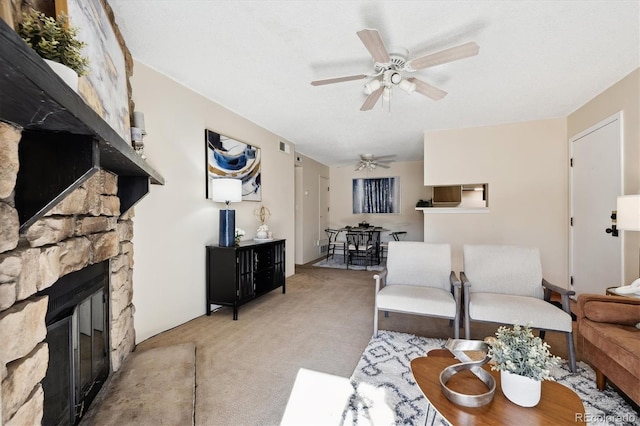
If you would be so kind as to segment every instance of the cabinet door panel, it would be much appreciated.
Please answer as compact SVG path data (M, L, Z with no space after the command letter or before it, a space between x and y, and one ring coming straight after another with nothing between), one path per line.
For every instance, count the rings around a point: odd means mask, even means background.
M254 293L253 262L254 255L253 250L238 250L237 257L238 255L238 276L239 294L238 296L240 301L253 297Z
M209 298L213 302L232 304L237 298L236 284L237 274L236 255L235 250L229 249L222 249L215 247L207 247L207 266Z
M274 286L278 286L284 284L285 278L285 244L283 240L274 247L274 258L273 262L274 266Z

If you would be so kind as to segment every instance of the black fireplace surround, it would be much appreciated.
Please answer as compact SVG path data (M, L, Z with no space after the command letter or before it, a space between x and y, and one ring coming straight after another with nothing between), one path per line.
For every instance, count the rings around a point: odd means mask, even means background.
M42 383L44 392L44 408L43 425L73 425L78 423L108 376L110 370L108 353L109 341L108 303L109 299L109 261L104 261L64 276L53 285L37 294L49 296L48 309L46 317L47 333L46 341L49 349L49 363L46 375Z

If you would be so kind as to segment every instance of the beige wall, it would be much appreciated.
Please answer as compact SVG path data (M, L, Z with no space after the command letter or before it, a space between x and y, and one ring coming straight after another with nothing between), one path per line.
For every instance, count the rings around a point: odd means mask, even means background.
M567 126L569 138L578 134L619 111L623 114L623 194L640 194L640 69L637 69L620 81L597 96L567 117ZM639 276L639 270L640 232L623 232L624 243L623 278L624 282L628 284Z
M422 160L413 162L396 162L390 163L390 169L377 169L373 172L356 172L353 166L332 167L330 179L331 184L330 199L330 222L332 227L340 227L348 225L356 225L360 222L365 221L377 226L381 226L394 231L407 231L406 240L423 241L423 233L422 212L414 210L418 199L427 199L430 192L424 186L422 182L423 164ZM401 188L401 214L353 214L352 205L352 179L364 177L399 177ZM381 235L383 241L388 241L388 233Z
M566 119L552 119L485 127L426 132L424 156L424 185L435 185L475 183L489 183L489 213L479 214L424 214L424 240L428 242L448 242L452 244L452 265L455 271L462 271L462 247L465 243L474 244L509 244L540 247L544 276L553 283L568 288L568 252L567 245L568 223L568 160L566 134Z
M301 154L295 153L302 160L295 166L298 172L296 176L296 264L302 264L310 262L320 257L317 241L326 238L325 233L320 231L319 221L320 177L330 178L329 167L326 166Z
M275 237L287 239L287 276L294 274L294 155L278 151L279 137L169 79L140 63L136 62L132 81L133 95L137 110L144 112L148 135L144 138L147 160L165 177L166 186L151 186L151 191L135 209L134 228L135 259L133 300L136 308L135 325L138 342L205 313L205 245L218 243L218 211L225 206L205 199L205 159L204 130L209 129L262 148L262 204L271 210L272 216L267 222ZM231 205L236 211L236 226L247 231L246 239L252 238L258 225L253 211L261 205L256 202L244 202Z

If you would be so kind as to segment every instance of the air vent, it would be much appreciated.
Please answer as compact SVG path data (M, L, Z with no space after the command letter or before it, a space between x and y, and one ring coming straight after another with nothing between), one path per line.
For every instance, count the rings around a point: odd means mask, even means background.
M290 149L289 144L286 143L282 141L280 141L279 144L279 149L280 151L285 153L288 154L290 153Z

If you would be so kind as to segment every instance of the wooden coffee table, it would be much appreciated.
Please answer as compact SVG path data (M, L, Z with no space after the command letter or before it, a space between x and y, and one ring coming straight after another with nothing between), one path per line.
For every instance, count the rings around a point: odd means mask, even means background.
M541 401L534 407L526 408L517 405L508 400L501 391L499 371L491 371L488 365L483 366L496 379L496 391L492 402L482 407L470 408L454 404L445 397L441 390L439 376L442 370L448 366L459 362L458 360L439 356L414 358L411 362L411 369L416 382L427 399L442 416L453 425L546 425L558 425L586 423L584 407L578 395L566 386L550 381L542 381ZM487 391L486 386L469 371L463 371L453 376L447 384L449 388L455 391L468 394L480 394Z

